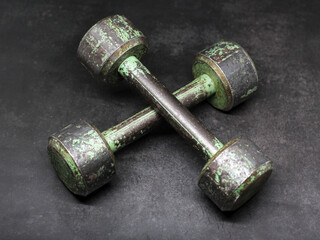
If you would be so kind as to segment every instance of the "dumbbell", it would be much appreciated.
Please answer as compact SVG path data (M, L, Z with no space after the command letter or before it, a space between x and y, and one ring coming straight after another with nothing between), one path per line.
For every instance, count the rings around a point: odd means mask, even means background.
M139 89L143 94L157 109L154 115L160 114L205 157L209 160L201 172L199 180L199 186L216 204L222 211L230 211L238 208L257 192L270 175L272 171L272 162L266 159L257 146L248 139L236 139L224 145L197 120L143 65L139 60L145 53L147 48L145 36L134 27L132 23L123 16L116 15L102 20L92 27L85 35L81 41L78 50L79 59L93 75L106 82L115 82L122 76ZM96 128L84 121L79 124L72 124L50 137L48 149L51 160L59 176L66 185L70 183L69 190L72 184L78 184L81 189L77 194L87 195L109 180L115 171L112 150L104 137ZM239 45L228 42L222 42L199 53L193 66L193 74L197 79L204 78L209 79L216 93L208 99L212 105L221 110L228 110L245 100L257 89L257 75L253 64L249 56Z
M105 184L110 181L115 172L115 160L114 153L147 134L152 129L159 124L163 118L151 107L148 107L129 118L103 132L96 129L96 127L84 120L78 121L67 126L58 132L49 137L48 152L52 163L59 177L69 190L77 195L86 196ZM205 75L197 78L188 84L173 93L181 103L188 107L191 107L213 96L215 92L214 83L210 77Z

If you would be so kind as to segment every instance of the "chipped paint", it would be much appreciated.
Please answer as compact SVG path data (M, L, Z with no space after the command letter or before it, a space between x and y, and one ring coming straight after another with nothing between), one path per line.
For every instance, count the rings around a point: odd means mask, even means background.
M220 42L200 52L196 57L193 67L193 71L194 77L198 77L199 75L206 74L213 79L217 92L212 98L208 99L209 103L213 105L214 107L224 111L228 111L250 97L252 92L247 92L251 89L257 89L258 85L258 78L255 67L253 62L245 50L238 44L231 42Z
M253 88L248 90L247 93L246 93L240 97L242 98L246 98L250 95L254 93L257 89L257 86L253 87Z
M210 159L201 172L198 185L221 210L226 211L232 211L237 209L255 194L262 186L271 174L274 164L265 157L254 143L246 139L236 139L228 143L215 154L212 159Z
M212 157L223 145L220 141L201 124L188 110L181 105L179 101L170 94L164 85L160 83L138 59L133 56L123 61L119 68L119 72L123 77L140 90L141 93L151 102L152 102L157 109L176 130L179 133L191 143L193 147L201 153L203 157L207 159Z
M120 80L117 69L121 62L129 56L133 55L140 59L147 52L147 44L146 39L142 32L135 28L131 22L123 16L115 15L103 19L90 28L90 29L81 40L77 51L80 61L91 74L100 80L110 83L114 83Z
M163 119L156 111L151 108L153 107L149 107L107 130L102 133L104 136L110 147L114 152L126 146L149 132L153 127L157 126L159 122ZM180 102L185 106L189 108L201 102L214 94L215 92L214 86L211 79L206 75L202 75L187 85L181 88L173 93Z
M59 132L54 134L49 138L48 151L51 161L59 177L66 186L75 194L85 196L95 190L109 181L115 173L115 162L113 154L99 131L95 127L84 121L79 121L64 128Z
M153 103L168 120L185 138L189 139L193 146L204 155L206 159L210 159L201 172L199 183L200 188L223 210L233 210L239 207L253 195L268 178L272 170L272 162L266 160L258 148L248 140L238 139L232 141L224 146L214 135L209 132L190 114L168 93L166 89L143 65L139 60L145 53L147 48L145 36L134 27L132 23L123 16L116 15L100 21L89 30L81 41L78 50L78 55L83 65L94 75L105 81L112 82L117 81L120 76L118 72L142 91L145 96L153 99ZM161 118L156 111L149 107L123 122L101 134L95 127L84 121L69 125L49 139L48 151L52 162L60 178L70 190L76 194L85 196L109 181L115 172L115 163L113 152L140 138L159 122ZM239 45L228 42L221 42L203 51L197 56L193 69L196 79L185 87L175 92L176 97L184 104L191 106L209 97L212 105L223 110L228 110L245 100L257 89L257 74L252 61L248 55ZM173 114L172 107L177 107L178 114ZM161 99L163 93L169 100Z

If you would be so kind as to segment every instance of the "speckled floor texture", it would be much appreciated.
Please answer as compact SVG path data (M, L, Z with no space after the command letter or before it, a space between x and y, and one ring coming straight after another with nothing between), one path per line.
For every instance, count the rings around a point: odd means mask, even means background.
M320 239L319 227L320 211L320 79L320 5L318 1L209 1L174 0L152 1L107 0L73 1L59 0L39 1L1 0L0 5L0 232L0 239L256 239ZM48 136L74 120L87 119L102 130L106 129L123 120L147 106L143 98L124 81L114 86L108 86L92 79L90 75L79 63L76 56L77 46L85 32L100 19L117 13L125 15L149 38L149 54L141 61L171 90L177 89L193 80L191 68L195 54L213 43L223 39L237 42L247 50L255 63L259 74L260 83L258 92L253 98L228 113L217 111L205 102L193 108L192 112L224 143L238 136L248 137L256 143L268 157L274 161L274 173L261 191L235 213L222 213L201 191L197 185L198 176L205 163L191 147L165 123L145 137L117 153L117 175L110 183L87 198L80 198L71 194L58 179L48 158L46 150Z

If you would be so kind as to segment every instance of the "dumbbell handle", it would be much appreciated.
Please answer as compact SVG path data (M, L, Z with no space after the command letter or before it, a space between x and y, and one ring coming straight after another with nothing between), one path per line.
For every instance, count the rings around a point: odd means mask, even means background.
M175 128L177 132L189 141L193 146L197 150L207 159L210 159L222 146L221 142L210 132L204 127L194 115L176 99L162 83L153 76L147 68L135 57L131 56L123 61L118 70L121 75L138 89L148 101L156 107L158 112Z
M163 118L151 107L148 107L134 115L118 124L101 133L104 135L105 139L113 152L115 152L133 142L146 134L160 122ZM211 78L207 75L203 74L185 86L177 90L173 94L185 107L189 108L205 100L214 94L215 94L215 89L214 84Z

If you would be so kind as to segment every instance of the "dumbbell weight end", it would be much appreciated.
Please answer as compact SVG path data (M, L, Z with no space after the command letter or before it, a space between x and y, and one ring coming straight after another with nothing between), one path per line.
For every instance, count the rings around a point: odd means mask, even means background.
M136 57L132 56L123 61L119 68L119 72L127 81L135 86L145 98L157 108L159 113L187 140L192 143L193 147L201 153L209 162L204 168L200 176L199 182L199 186L222 211L233 211L240 207L258 191L262 187L269 177L273 168L273 163L266 158L255 144L249 140L245 139L236 139L224 145L194 117L173 95L169 93L165 86L159 82Z
M78 195L85 196L107 183L115 173L115 159L113 153L126 146L146 134L163 119L153 108L149 107L109 129L101 133L99 130L89 123L83 120L76 123L70 124L58 132L50 136L48 146L48 153L54 168L61 180L71 192ZM203 74L190 83L174 92L174 94L186 107L191 107L209 98L215 94L215 89L214 84L211 78Z

